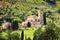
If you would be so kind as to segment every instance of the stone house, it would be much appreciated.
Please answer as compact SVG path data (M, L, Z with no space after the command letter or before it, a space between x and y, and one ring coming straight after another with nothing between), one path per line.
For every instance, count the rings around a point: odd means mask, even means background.
M29 22L31 28L32 27L41 27L43 24L43 12L39 10L38 11L38 16L34 15L32 15L28 16L26 20L20 24L20 28L23 27L24 28L25 27L29 27L28 24Z

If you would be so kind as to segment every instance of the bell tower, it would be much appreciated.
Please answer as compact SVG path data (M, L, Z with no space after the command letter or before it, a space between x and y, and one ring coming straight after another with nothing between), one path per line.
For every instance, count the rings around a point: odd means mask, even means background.
M38 23L39 21L42 26L43 24L43 12L39 10L38 11Z

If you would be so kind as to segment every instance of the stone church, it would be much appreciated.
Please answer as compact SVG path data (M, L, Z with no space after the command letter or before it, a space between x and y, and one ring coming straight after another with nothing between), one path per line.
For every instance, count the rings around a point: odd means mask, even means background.
M34 15L31 15L26 18L26 20L19 25L21 29L22 26L23 28L26 27L24 28L29 27L41 27L43 24L43 12L39 10L38 11L38 16Z

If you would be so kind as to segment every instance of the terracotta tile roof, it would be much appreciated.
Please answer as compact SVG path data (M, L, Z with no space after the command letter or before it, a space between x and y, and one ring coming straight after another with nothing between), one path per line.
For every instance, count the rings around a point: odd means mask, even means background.
M6 6L6 2L2 1L0 1L0 7L5 7Z

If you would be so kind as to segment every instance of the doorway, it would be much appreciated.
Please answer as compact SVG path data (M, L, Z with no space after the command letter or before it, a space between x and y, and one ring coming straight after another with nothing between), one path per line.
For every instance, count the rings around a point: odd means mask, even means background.
M29 21L27 24L27 27L31 27L31 23Z

